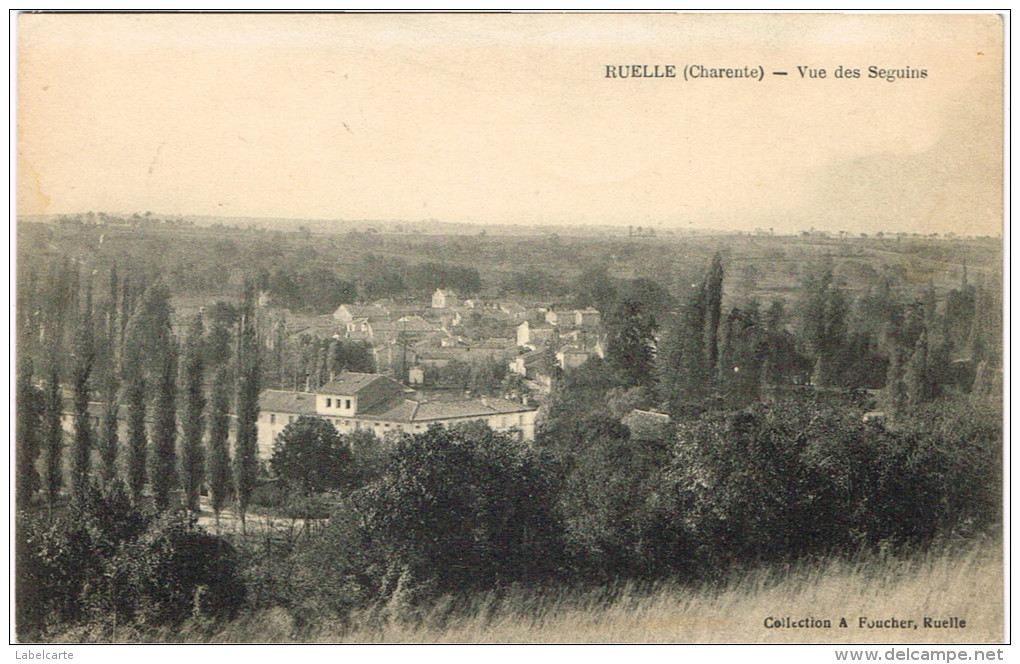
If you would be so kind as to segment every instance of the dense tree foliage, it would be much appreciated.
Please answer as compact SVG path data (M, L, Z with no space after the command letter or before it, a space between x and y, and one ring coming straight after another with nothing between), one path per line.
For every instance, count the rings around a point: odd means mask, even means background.
M353 474L351 452L333 425L322 418L301 416L295 422L288 424L280 434L275 444L270 464L273 473L289 485L305 493L316 493L342 489L350 486Z
M430 293L437 289L443 288L452 290L462 297L478 292L482 286L478 269L432 262L425 262L411 267L406 270L403 280L411 290L423 293Z
M338 375L346 371L368 373L373 373L376 369L370 345L365 342L355 341L344 339L329 341L327 360L330 373Z
M377 579L380 592L390 595L401 583L423 585L434 591L487 587L496 582L537 581L554 573L557 566L555 536L557 529L551 512L552 496L542 470L542 460L522 444L482 426L452 430L432 426L426 433L400 439L382 478L354 496L352 506L364 521L363 538L385 557Z
M654 317L647 313L641 304L630 300L621 300L607 317L605 325L607 337L606 352L606 368L626 387L650 385L653 379L654 367L654 341L657 327Z
M260 285L264 291L268 292L274 305L297 311L307 311L318 314L330 313L342 304L356 302L357 288L354 283L340 279L333 271L325 268L312 268L299 271L282 268L277 268L264 277Z

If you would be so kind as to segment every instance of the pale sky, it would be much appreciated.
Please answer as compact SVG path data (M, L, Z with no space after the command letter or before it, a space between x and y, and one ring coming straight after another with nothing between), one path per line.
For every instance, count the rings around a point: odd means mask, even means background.
M586 223L790 231L808 228L999 234L1002 222L1002 23L995 15L657 15L20 15L18 22L18 207L21 214L97 211L234 216L518 223ZM741 79L683 80L683 66L764 67L764 81ZM676 65L679 78L607 80L605 65ZM927 78L890 81L868 77L868 67L927 70ZM827 69L826 79L800 78L797 66ZM860 79L835 79L839 65L861 70Z

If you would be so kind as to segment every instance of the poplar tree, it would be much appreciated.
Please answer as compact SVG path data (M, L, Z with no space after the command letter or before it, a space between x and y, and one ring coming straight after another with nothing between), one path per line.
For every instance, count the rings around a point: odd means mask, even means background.
M17 475L16 500L18 509L25 509L30 505L41 484L36 465L41 449L43 422L43 394L32 385L33 365L24 347L19 356L17 379L16 412Z
M221 368L217 371L212 387L207 475L210 492L210 504L215 515L217 530L219 526L219 517L222 510L229 502L232 491L232 482L228 439L230 422L230 382L227 368Z
M805 286L805 298L801 305L801 326L803 336L815 358L816 363L812 381L817 385L826 387L840 384L845 363L844 350L846 346L848 306L843 293L835 284L831 265L827 265L820 274L810 275Z
M722 288L724 276L721 253L715 253L702 284L701 289L703 293L702 300L704 304L705 325L704 332L704 353L709 375L715 375L718 368L719 353L718 348L718 335L721 317L722 297Z
M684 302L677 317L667 329L660 343L657 366L659 398L673 417L680 416L687 407L698 404L707 397L710 375L707 366L704 344L706 323L705 308L705 290L701 287Z
M94 334L92 316L92 303L91 284L87 283L86 288L87 292L84 304L80 309L74 335L72 375L74 412L74 443L72 459L72 493L76 499L82 498L88 488L92 440L92 435L89 408L89 381L95 356L94 351Z
M615 377L626 386L642 386L651 383L654 368L654 356L653 347L655 328L654 319L643 311L640 305L625 298L617 304L607 318L606 326L608 333L606 352L606 364L613 372Z
M164 430L168 419L172 422L176 419L174 412L173 368L166 366L175 359L170 352L173 341L171 331L169 293L161 284L147 288L141 297L136 299L137 288L125 292L123 308L126 315L130 310L130 317L124 333L124 348L121 369L124 385L124 398L127 411L128 445L128 484L136 504L140 504L145 483L151 478L155 492L156 476L151 472L162 462L148 458L148 434L146 423L148 389L155 388L157 400L163 399L163 407L153 407L153 442L160 436L160 416L162 412ZM177 471L172 465L169 478ZM168 394L166 387L168 380L171 387ZM164 431L164 437L171 435Z
M43 425L45 446L44 458L45 474L45 487L48 506L52 508L57 502L63 481L63 470L62 466L63 452L63 431L61 423L62 409L62 400L60 384L60 367L58 358L51 357L45 402L44 416L45 420Z
M257 428L259 385L259 374L257 336L254 314L253 295L249 292L246 298L245 309L240 321L237 360L238 371L237 392L237 429L234 460L236 495L242 526L242 532L246 532L246 509L257 478Z
M683 397L687 403L698 403L707 398L712 375L705 346L705 331L708 318L706 314L706 290L702 287L698 293L689 300L681 316L679 340L680 345L679 380Z
M18 294L16 327L17 359L16 384L16 505L18 510L28 508L42 484L36 465L40 455L43 431L43 394L33 385L34 371L33 354L37 332L31 312L36 304L37 286L34 271L29 271L22 292Z
M927 330L920 335L915 345L913 353L905 368L903 380L905 384L907 404L911 407L915 407L932 399L935 395L935 382L933 378L933 367Z
M100 477L103 486L108 486L116 480L117 472L117 460L120 445L119 436L120 381L119 376L122 357L122 339L123 327L120 321L123 316L121 295L116 263L115 262L110 271L108 300L105 307L104 324L102 329L103 339L99 347L101 351L101 377L104 407L97 443L100 459Z
M128 442L127 479L134 504L140 505L144 486L147 480L147 456L148 436L146 428L146 407L145 396L146 384L144 376L140 370L132 374L127 374L128 380L125 389L125 402L127 413L127 432Z
M176 427L176 350L171 342L163 354L162 369L157 380L153 422L153 452L151 474L154 503L157 510L164 511L170 507L171 493L177 482L176 443L177 434Z
M61 386L66 335L63 327L64 321L73 316L77 274L67 259L60 263L54 261L50 267L49 297L45 303L40 341L45 347L47 380L45 397L43 435L45 448L44 452L45 490L48 505L52 508L57 502L63 483L63 429L62 425L63 397Z
M183 485L186 505L189 510L196 512L200 510L199 499L200 488L203 476L203 455L202 440L204 428L204 418L203 414L205 407L204 384L204 366L202 353L203 325L201 314L197 314L192 322L186 339L183 360L183 382L184 398L182 424L182 447L181 456Z

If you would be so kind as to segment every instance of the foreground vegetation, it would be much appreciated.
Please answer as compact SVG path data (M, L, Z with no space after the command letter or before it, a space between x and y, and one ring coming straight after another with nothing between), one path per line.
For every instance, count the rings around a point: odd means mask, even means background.
M174 629L103 626L83 627L50 634L49 639L58 642L279 643L923 643L982 643L1002 641L1002 550L990 540L911 555L887 552L858 555L852 559L826 558L793 565L766 566L731 573L724 583L687 585L674 581L536 590L518 586L465 595L446 595L414 609L395 598L355 613L346 620L301 621L283 606L249 612L223 625L192 619ZM958 616L968 621L965 629L859 629L859 617L921 620L925 616L939 617ZM832 628L800 629L764 628L765 617L811 618L831 620ZM838 628L839 617L847 617L848 629Z
M257 520L210 534L186 510L161 512L136 506L119 486L87 490L53 515L40 509L19 516L17 623L21 640L516 640L643 640L638 624L655 640L720 640L751 639L889 640L992 639L1001 620L999 510L1001 433L996 409L950 402L895 425L861 421L850 409L785 403L722 415L714 412L686 419L666 451L620 436L609 420L594 424L599 435L575 445L525 445L480 425L433 429L397 440L376 476L358 488L334 493L329 519ZM852 611L884 618L962 617L972 626L964 637L952 632L754 632L767 616L858 620ZM971 547L949 546L962 541L981 542Z

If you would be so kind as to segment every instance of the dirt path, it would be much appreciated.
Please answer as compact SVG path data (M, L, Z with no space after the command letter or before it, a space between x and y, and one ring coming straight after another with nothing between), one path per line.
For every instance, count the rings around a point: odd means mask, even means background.
M268 532L296 529L302 529L305 525L305 519L295 519L284 517L253 513L249 512L246 516L247 529L249 533ZM239 515L232 506L221 511L218 526L218 532L224 534L241 533L241 521ZM197 523L211 533L217 533L217 525L214 513L209 505L208 498L203 496L200 500L200 510Z

